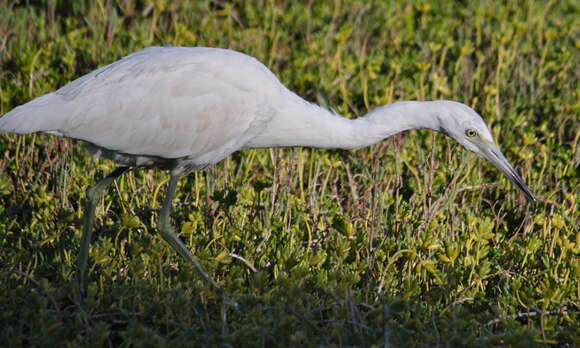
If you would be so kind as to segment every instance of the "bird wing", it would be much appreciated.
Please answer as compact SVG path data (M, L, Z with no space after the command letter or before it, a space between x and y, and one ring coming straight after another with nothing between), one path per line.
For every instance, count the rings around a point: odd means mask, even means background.
M265 123L275 108L271 107L285 90L274 74L254 58L234 51L211 48L154 47L130 55L116 62L96 70L68 84L55 92L45 95L15 109L0 119L0 130L22 133L35 132L46 132L87 141L103 148L128 154L154 156L165 158L198 157L220 157L214 163L240 148L261 127L256 127L256 123Z

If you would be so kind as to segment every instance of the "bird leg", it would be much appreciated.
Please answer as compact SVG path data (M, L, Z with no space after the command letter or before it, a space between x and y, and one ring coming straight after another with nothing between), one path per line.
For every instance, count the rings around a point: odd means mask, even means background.
M91 239L93 226L95 218L95 209L105 189L118 177L130 168L123 165L123 167L118 167L95 185L86 191L85 208L83 220L83 232L77 263L77 279L79 287L79 302L82 303L86 286L86 270L88 258L88 250Z
M172 175L169 182L165 199L158 218L158 227L161 235L172 247L177 253L192 263L197 273L212 289L216 294L226 302L236 307L235 303L229 301L226 294L209 276L204 270L203 266L183 243L176 234L174 229L171 225L169 216L172 204L172 202L179 178L178 176Z

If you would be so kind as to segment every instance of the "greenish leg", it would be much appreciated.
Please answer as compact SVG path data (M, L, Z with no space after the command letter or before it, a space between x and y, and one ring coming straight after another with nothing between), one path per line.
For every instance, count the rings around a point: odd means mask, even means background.
M218 296L231 305L236 306L234 302L229 301L226 294L209 276L204 270L202 265L185 245L180 240L170 223L170 212L174 195L179 177L172 175L169 182L165 199L158 218L158 227L162 237L170 244L177 253L192 263L197 273L212 289Z
M83 233L77 263L77 279L79 287L79 302L82 303L84 297L84 293L86 289L86 270L88 258L88 250L92 235L92 229L95 218L95 209L106 188L118 177L130 168L128 167L117 167L113 172L100 181L94 186L90 188L86 191L85 208L83 222Z

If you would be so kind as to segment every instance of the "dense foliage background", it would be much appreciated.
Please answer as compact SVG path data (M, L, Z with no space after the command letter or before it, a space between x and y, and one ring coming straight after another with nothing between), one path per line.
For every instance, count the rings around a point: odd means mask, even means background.
M47 135L0 135L0 346L7 346L295 346L579 346L580 234L578 229L580 108L579 31L580 4L575 0L549 1L259 1L0 0L0 114L134 51L152 45L216 46L235 49L257 57L275 72L285 84L308 100L326 103L349 118L363 114L374 106L407 99L451 99L469 104L483 115L509 160L515 164L542 202L532 205L496 170L440 134L420 130L401 134L369 148L351 152L302 149L251 150L236 154L214 167L182 178L172 215L182 238L241 307L227 310L227 318L220 317L221 304L187 264L156 234L155 221L168 173L139 169L118 180L103 200L90 253L90 283L86 307L78 306L74 281L84 190L113 169L112 162L92 160L81 144Z

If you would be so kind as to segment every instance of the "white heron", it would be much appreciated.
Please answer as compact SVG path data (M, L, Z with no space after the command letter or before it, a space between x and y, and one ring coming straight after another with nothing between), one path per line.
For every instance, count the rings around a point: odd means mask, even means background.
M232 50L200 47L151 47L135 53L83 76L52 93L48 93L14 109L0 118L0 132L27 133L41 132L85 141L94 152L116 162L119 167L86 192L82 242L79 253L77 276L82 294L86 285L85 275L95 207L105 188L117 177L132 167L145 166L169 170L171 174L165 199L158 217L158 228L163 238L182 256L194 264L196 271L218 294L223 295L221 289L206 273L196 258L180 240L171 226L169 215L179 176L217 163L236 151L254 148L302 146L329 149L354 149L368 146L405 130L424 128L439 131L453 138L467 149L490 161L524 192L529 199L536 200L533 194L499 150L482 118L471 108L461 103L449 101L405 101L382 106L357 119L348 119L306 101L285 87L269 69L253 57Z

